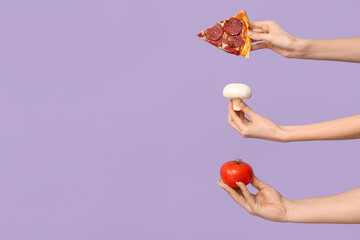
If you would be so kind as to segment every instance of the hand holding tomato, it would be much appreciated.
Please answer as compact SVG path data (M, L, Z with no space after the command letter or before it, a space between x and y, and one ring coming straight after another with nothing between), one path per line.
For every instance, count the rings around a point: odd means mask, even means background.
M241 206L247 210L250 214L258 216L271 221L282 222L287 221L288 204L289 200L284 197L276 190L269 185L261 181L254 175L253 175L251 183L254 187L258 189L258 193L254 194L250 193L246 186L243 182L238 182L236 183L239 189L234 189L222 181L224 180L219 179L218 184L222 188Z

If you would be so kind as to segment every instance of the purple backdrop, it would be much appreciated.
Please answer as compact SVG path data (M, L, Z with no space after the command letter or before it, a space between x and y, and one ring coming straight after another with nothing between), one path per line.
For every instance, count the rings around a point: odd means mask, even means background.
M227 100L222 97L222 87L231 82L247 83L253 89L253 97L246 102L259 113L283 125L312 123L358 114L360 95L359 64L286 59L267 50L252 53L249 60L227 54L204 42L196 36L197 32L245 8L251 20L275 20L285 29L297 36L307 38L335 38L359 36L359 1L251 1L164 1L72 0L46 1L5 0L0 2L0 190L0 239L72 240L89 239L113 240L164 239L294 239L329 239L350 238L359 232L358 225L346 225L273 223L247 214L216 184L220 167L224 162L239 156L252 165L258 177L275 187L285 196L292 199L329 195L359 187L359 140L292 143L278 143L252 139L244 139L227 124Z

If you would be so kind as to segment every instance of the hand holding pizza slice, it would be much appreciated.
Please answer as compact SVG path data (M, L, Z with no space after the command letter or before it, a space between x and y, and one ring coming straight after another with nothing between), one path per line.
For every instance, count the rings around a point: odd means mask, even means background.
M243 9L237 14L229 18L224 20L205 30L198 34L198 36L207 42L231 54L244 56L245 58L249 58L250 51L251 47L251 41L247 34L248 31L250 31L250 23L246 13Z

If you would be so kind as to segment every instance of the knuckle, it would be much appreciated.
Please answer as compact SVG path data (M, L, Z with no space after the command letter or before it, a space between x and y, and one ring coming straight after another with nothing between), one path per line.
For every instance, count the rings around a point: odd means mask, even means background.
M248 130L243 130L241 134L244 138L249 138L250 137L249 132Z
M251 109L245 104L242 105L242 110L245 111L243 110L247 111Z
M284 57L289 58L293 58L293 54L292 56L291 52L285 52L283 55Z
M258 40L259 36L260 35L256 32L252 31L251 35L252 33L251 38L253 38L251 39Z
M250 206L248 206L247 209L248 213L252 215L255 215L255 213L254 209Z
M281 54L286 58L291 58L292 57L290 52L287 51Z

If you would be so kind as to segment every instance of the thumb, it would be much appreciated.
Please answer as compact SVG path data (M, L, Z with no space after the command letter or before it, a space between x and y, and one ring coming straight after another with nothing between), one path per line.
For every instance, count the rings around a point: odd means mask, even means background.
M267 33L259 33L251 31L250 31L247 33L250 38L256 41L270 41L271 35Z
M255 118L256 113L243 101L241 101L240 104L241 111L242 111L252 119L254 116Z
M254 175L253 174L253 178L251 184L252 185L257 189L260 191L261 190L269 186L269 185L263 182Z

